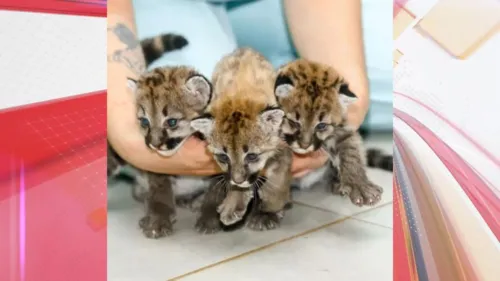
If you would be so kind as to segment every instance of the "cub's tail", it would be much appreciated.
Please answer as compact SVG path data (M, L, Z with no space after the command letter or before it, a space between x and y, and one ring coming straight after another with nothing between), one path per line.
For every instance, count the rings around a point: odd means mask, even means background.
M377 168L387 171L393 172L393 156L389 154L384 153L383 150L371 148L373 149L368 149L366 154L368 167Z
M149 38L144 39L140 41L145 57L146 61L146 65L150 65L154 61L159 58L165 53L176 50L180 49L188 45L187 39L183 36L171 33L167 33L165 34L161 34L157 36Z

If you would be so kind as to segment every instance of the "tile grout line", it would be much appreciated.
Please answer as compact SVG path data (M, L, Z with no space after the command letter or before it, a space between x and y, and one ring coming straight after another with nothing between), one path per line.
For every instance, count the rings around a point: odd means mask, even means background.
M275 246L283 243L318 231L343 222L347 220L352 218L354 216L347 216L342 218L341 218L317 227L308 230L267 244L245 252L231 257L208 265L202 267L184 274L169 279L166 281L175 281L195 274L214 267L239 259ZM364 211L357 213L356 215L362 214L372 210L387 206L393 203L391 202L386 203Z
M375 209L392 204L393 204L393 200L390 201L383 204L363 211L358 213L347 215L343 214L324 208L311 205L298 201L293 201L293 203L301 206L306 207L312 208L321 211L331 213L341 216L348 216L352 219L358 221L366 223L385 228L389 229L393 229L393 227L388 227L388 226L373 222L365 220L359 218L355 218L355 216L357 216L360 214L367 213L372 210Z

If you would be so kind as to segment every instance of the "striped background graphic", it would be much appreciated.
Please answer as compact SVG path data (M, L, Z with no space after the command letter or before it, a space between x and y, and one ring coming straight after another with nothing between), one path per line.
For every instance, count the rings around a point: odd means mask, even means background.
M395 47L399 54L394 71L394 155L395 159L394 188L394 280L466 280L489 281L500 280L500 160L500 126L497 121L500 104L500 36L498 29L500 22L500 2L487 0L481 1L421 1L412 0L395 3L395 30L402 30L395 37ZM467 10L470 16L466 18L458 16L462 10ZM468 43L463 40L456 40L461 36L475 39ZM497 20L489 22L489 14L496 15ZM458 26L469 24L468 33ZM466 55L460 55L456 50L468 50ZM448 30L445 35L437 31L444 27ZM474 40L475 47L468 46ZM410 16L399 16L405 12Z
M106 1L11 0L0 2L0 74L2 81L0 100L0 125L2 132L0 139L0 280L10 281L47 280L106 280L106 178L105 174L106 102Z

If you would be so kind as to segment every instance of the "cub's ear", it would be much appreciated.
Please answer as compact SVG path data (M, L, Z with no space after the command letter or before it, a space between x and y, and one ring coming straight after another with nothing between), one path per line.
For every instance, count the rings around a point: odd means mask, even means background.
M186 80L186 87L190 95L187 95L187 103L197 111L203 110L209 103L212 97L212 86L207 78L200 74L195 74L197 75L192 76Z
M192 120L190 124L193 129L198 132L199 132L205 136L205 137L211 134L213 130L214 126L214 121L213 117L209 114L208 113Z
M285 98L289 96L294 88L294 86L293 82L290 78L290 77L283 74L279 74L276 79L275 85L274 88L275 96L278 98Z
M274 107L269 107L262 111L260 115L259 125L260 125L262 129L266 132L272 133L273 132L278 132L283 120L284 115L284 111L278 108Z
M339 99L340 103L344 110L346 110L349 105L357 100L357 96L350 90L348 84L343 84L340 86L339 93Z
M137 80L135 80L131 78L127 78L127 87L135 94L137 90Z

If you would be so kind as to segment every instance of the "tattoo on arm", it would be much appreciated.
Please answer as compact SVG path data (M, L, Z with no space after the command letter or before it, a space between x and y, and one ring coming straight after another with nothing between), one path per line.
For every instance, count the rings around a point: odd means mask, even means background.
M142 74L146 68L144 55L141 46L140 42L132 30L122 23L118 23L108 28L108 33L114 34L124 46L116 50L111 54L109 54L107 59L109 63L115 62L116 63L120 63L124 65L133 72L137 75Z

